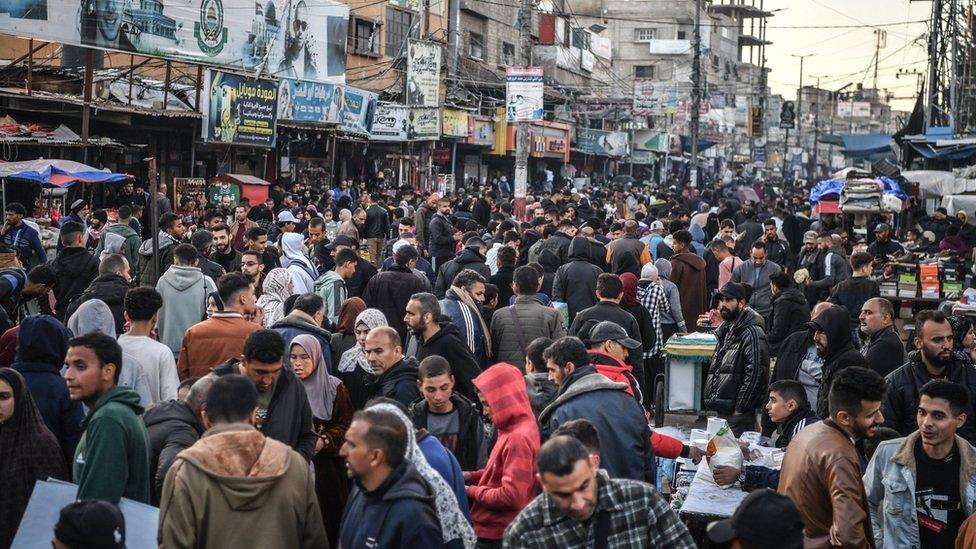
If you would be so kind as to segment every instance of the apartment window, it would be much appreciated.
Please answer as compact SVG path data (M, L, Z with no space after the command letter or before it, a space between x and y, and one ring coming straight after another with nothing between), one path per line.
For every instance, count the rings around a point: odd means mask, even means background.
M396 57L405 55L406 49L406 40L410 37L417 38L419 35L419 29L413 25L417 20L415 15L410 12L387 7L386 14L386 45L385 52L387 57Z
M648 42L655 39L656 32L654 28L635 28L635 36L634 38L635 42Z
M712 68L716 70L720 69L720 60L718 56L717 55L713 55L711 60Z
M582 50L590 50L590 36L584 28L572 28L572 47L578 48Z
M682 40L686 39L686 31L682 31L681 30L677 31L677 38L678 40Z
M515 45L507 42L502 42L502 49L501 66L512 66L516 64L515 59Z
M468 53L470 57L481 60L484 59L484 38L482 34L471 32L470 31L468 41Z
M634 67L634 78L655 78L655 67L651 65L638 65Z
M371 21L359 19L355 19L353 23L349 27L350 34L349 46L353 53L369 55L379 55L380 51L379 46L379 30L378 25Z

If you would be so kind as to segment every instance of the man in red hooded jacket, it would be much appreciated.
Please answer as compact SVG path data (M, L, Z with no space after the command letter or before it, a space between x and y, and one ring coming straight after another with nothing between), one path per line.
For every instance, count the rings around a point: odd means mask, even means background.
M523 373L517 368L507 363L499 363L487 369L473 380L485 414L494 424L498 432L498 437L484 469L464 473L467 495L471 504L471 513L475 532L479 539L479 547L501 547L504 530L534 498L538 491L535 469L535 456L540 446L540 433L527 394Z

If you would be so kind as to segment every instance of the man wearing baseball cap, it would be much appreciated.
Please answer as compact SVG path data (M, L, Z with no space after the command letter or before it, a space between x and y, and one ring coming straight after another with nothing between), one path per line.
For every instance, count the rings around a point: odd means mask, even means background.
M892 227L886 223L880 223L875 228L875 241L868 246L867 252L876 258L880 258L885 259L891 256L901 256L904 252L904 247L899 243L891 239L892 233Z
M124 517L116 505L106 501L89 499L73 502L60 510L59 519L54 528L54 538L51 546L56 549L124 549L126 545L126 533Z
M769 489L760 489L752 492L743 499L731 518L710 523L707 528L707 535L710 541L721 544L729 544L734 548L765 549L800 549L803 545L803 522L802 517L796 507L789 498Z

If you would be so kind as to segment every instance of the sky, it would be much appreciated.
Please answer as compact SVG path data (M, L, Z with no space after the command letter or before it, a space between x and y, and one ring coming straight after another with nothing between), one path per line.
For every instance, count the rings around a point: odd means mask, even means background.
M893 105L895 109L911 111L918 83L915 75L896 77L899 69L925 71L927 60L924 34L928 26L923 23L904 24L910 21L928 20L932 3L903 0L765 0L764 7L770 11L786 8L769 19L766 39L774 43L767 47L766 56L772 93L794 98L800 81L800 60L792 55L814 54L803 61L803 85L816 85L816 76L820 76L821 88L836 90L848 83L863 83L866 88L872 87L876 36L871 25L879 25L887 34L886 46L880 50L878 87L888 90L896 96Z

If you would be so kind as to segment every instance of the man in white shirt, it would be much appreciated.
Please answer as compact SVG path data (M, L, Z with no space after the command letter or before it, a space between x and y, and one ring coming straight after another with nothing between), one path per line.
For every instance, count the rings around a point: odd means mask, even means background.
M153 339L151 334L156 324L159 310L163 305L162 296L155 290L146 286L127 290L124 300L124 316L130 327L128 332L119 336L118 341L127 359L120 374L119 385L131 386L140 396L140 404L147 408L159 402L177 398L179 382L173 354L169 347Z

